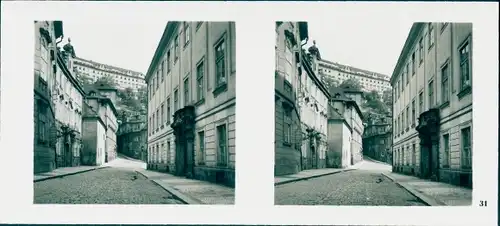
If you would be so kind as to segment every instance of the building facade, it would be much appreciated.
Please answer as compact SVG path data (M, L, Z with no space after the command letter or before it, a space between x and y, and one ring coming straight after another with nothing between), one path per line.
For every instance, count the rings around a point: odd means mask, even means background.
M412 27L390 81L393 87L393 154L394 158L393 165L394 171L418 176L424 178L468 187L472 187L472 36L472 23L415 23Z
M317 62L318 66L318 72L323 82L331 86L337 87L339 85L344 81L353 78L358 80L363 87L363 92L376 91L382 93L386 90L391 90L390 80L390 76L386 75L357 68L322 59Z
M332 91L332 97L330 101L328 116L328 128L327 132L328 138L327 163L327 167L336 168L344 168L356 164L363 160L363 146L362 135L364 132L363 115L356 101L355 100L362 94L354 95L356 93L344 92L340 88Z
M145 75L142 73L134 71L100 63L76 57L74 60L73 69L79 76L85 76L91 79L95 82L99 78L108 76L112 78L117 86L121 89L132 88L130 89L136 90L146 86L145 81Z
M363 154L367 156L376 160L390 164L392 164L392 128L390 123L375 123L366 126L363 135Z
M55 124L57 133L56 148L56 163L57 167L62 167L79 166L81 162L80 155L81 152L83 101L85 93L74 75L70 70L74 53L73 47L69 44L66 44L63 51L57 51L57 70L55 74L55 82L53 95L57 97L53 99L55 112Z
M275 150L275 175L295 174L303 169L302 146L302 125L300 121L300 111L297 100L301 85L302 68L300 67L302 58L302 45L303 41L308 39L307 28L307 23L303 22L277 22L276 25L275 68ZM305 72L303 76L308 76Z
M84 102L83 129L83 139L84 147L82 151L83 164L88 165L99 165L114 160L117 155L117 141L116 134L118 129L117 114L113 101L109 96L114 96L109 94L113 89L109 87L103 87L101 91L99 88L88 90Z
M119 126L117 137L118 143L118 152L130 157L141 160L147 162L147 125L146 120L142 118L138 115L121 123Z
M327 89L317 76L312 66L320 57L318 49L310 49L308 57L303 52L301 61L302 67L300 78L298 98L297 99L302 130L301 152L302 170L307 169L311 169L326 168L326 163L328 115L328 107L330 96Z
M55 74L57 69L57 47L56 43L62 41L63 33L62 21L35 21L34 25L35 33L35 46L34 65L34 173L38 173L51 171L57 167L56 160L56 143L55 108L53 99L59 98L53 95L53 90L56 83L56 78Z
M235 93L236 55L235 26L234 22L168 22L147 73L146 78L148 89L148 168L177 175L234 186L235 178Z

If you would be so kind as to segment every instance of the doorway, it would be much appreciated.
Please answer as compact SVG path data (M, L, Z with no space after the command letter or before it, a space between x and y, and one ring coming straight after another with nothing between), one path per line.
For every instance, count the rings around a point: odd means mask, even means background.
M67 167L71 166L71 157L72 159L70 145L69 143L65 143L64 146L64 157L65 157L64 161L64 165Z

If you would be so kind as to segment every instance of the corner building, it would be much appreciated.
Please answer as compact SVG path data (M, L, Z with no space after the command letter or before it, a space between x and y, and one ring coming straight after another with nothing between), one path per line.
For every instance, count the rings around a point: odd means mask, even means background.
M468 187L472 187L472 43L472 23L415 23L412 27L396 66L391 79L393 90L393 171L414 175L424 178Z
M234 186L235 182L235 88L236 60L235 22L168 22L146 75L146 81L148 88L148 156L147 165L149 169L171 173L178 176L182 176Z

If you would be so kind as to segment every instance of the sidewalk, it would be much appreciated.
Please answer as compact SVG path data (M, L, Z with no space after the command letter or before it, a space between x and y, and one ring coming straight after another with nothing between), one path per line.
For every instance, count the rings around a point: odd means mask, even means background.
M449 184L438 182L421 179L413 176L404 175L396 173L391 172L387 172L382 174L387 177L426 203L430 206L466 206L472 204L472 189L465 188L456 186Z
M170 174L147 170L138 170L136 171L163 188L182 201L187 204L221 204L225 205L234 204L235 200L235 195L234 188L224 186L204 181L197 180L174 176Z
M293 182L319 177L338 173L345 172L358 169L362 164L364 162L359 163L351 166L347 168L329 168L317 169L305 170L301 171L296 174L280 176L275 176L274 180L274 184L275 186Z
M37 174L34 175L34 182L44 181L45 180L67 176L90 171L109 167L109 166L104 165L102 166L87 166L67 167L57 168L54 170L50 172L48 172Z

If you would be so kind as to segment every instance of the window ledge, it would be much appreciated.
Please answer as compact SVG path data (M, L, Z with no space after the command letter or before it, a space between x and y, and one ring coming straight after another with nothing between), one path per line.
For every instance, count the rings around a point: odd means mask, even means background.
M283 146L291 147L292 145L292 144L287 142L283 142Z
M183 48L186 49L186 47L190 44L190 40L188 41L184 44Z
M205 98L203 98L201 99L195 103L195 106L199 106L203 104L204 104L205 100Z
M441 104L439 108L442 109L447 108L445 107L449 107L450 103L450 101L448 101L444 102L443 104Z
M467 95L471 93L472 89L470 85L468 86L463 88L457 95L459 99L460 99Z
M223 83L213 90L213 94L216 96L221 93L227 90L227 83Z

